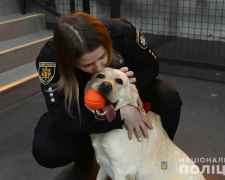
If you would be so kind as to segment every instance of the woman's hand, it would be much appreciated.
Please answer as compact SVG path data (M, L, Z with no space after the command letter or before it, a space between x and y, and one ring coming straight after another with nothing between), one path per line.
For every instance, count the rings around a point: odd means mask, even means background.
M128 105L125 106L121 108L120 109L121 119L124 119L124 122L128 130L128 137L131 141L133 132L134 130L139 141L142 141L142 137L144 134L144 136L147 140L148 136L147 126L149 129L153 129L152 125L149 122L146 118L146 117L141 114L138 109L132 106Z
M134 84L136 82L136 78L133 77L134 74L133 71L129 71L128 67L123 67L119 69L120 71L124 72L129 79L130 83Z

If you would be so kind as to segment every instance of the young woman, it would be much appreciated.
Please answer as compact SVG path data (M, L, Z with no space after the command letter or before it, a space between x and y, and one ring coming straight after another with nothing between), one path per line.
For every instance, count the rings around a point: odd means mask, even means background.
M151 110L160 115L162 119L162 123L170 138L173 139L175 133L179 122L180 112L182 102L177 91L168 84L161 80L156 79L159 69L159 64L156 55L147 43L144 35L131 24L124 19L118 19L98 20L88 14L82 13L76 13L70 15L62 16L55 24L53 40L48 41L41 50L36 62L36 66L39 73L39 78L41 82L41 88L44 95L48 111L41 118L35 130L35 136L33 144L33 154L38 163L43 166L50 168L63 166L75 161L75 170L83 172L88 172L93 166L94 152L89 135L92 133L105 133L115 129L121 129L123 124L127 127L129 140L134 130L137 137L141 142L142 136L148 138L147 128L152 129L151 125L139 111L131 106L126 106L116 111L116 117L112 122L96 120L93 113L86 108L84 104L84 89L86 84L90 79L92 74L99 72L106 66L119 69L125 73L129 78L131 83L135 83L142 101L151 103Z

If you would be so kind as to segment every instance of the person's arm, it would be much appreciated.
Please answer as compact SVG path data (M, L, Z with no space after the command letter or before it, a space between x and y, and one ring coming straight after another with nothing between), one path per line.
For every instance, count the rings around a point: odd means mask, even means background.
M153 50L151 49L149 45L146 45L146 49L145 47L140 47L143 45L137 42L141 35L139 33L139 38L137 35L135 27L131 27L129 33L125 36L124 35L124 40L125 44L123 45L128 47L126 48L130 49L129 52L133 52L128 56L130 57L129 62L131 63L133 68L128 70L130 70L134 72L134 77L136 78L136 82L135 84L138 90L145 89L143 88L150 87L156 78L159 72L159 63L157 57L157 56Z
M124 35L122 39L122 45L123 49L122 51L127 59L125 60L128 67L121 68L120 70L124 70L126 74L130 74L130 82L132 82L132 75L134 78L134 83L139 91L140 90L151 87L157 76L159 72L159 63L156 55L146 42L143 38L145 37L141 37L144 42L143 44L140 44L140 33L138 38L136 33L136 29L130 24L132 26L127 26L124 30ZM137 109L131 109L132 107L127 106L127 112L124 108L125 112L120 115L125 116L125 125L127 126L129 139L132 139L132 135L134 128L139 141L141 141L142 133L147 139L148 135L147 126L150 130L153 128L147 119L142 114L137 112L131 115L130 111L133 112Z
M64 94L59 92L47 92L51 86L52 83L56 83L60 77L58 69L56 68L55 76L49 84L45 85L41 83L41 88L45 98L47 108L49 111L57 127L66 133L73 134L83 134L100 133L104 133L109 131L113 129L122 129L123 121L121 121L120 110L116 111L116 118L110 123L106 120L104 121L96 120L93 113L85 107L86 106L81 107L81 119L79 119L78 109L75 101L72 105L72 111L74 118L70 117L65 108L65 101ZM56 62L55 55L54 47L53 46L53 42L48 41L41 50L39 55L36 61L36 67L39 72L39 62Z
M65 102L64 93L54 92L52 97L50 97L50 92L46 92L45 90L46 90L51 86L47 85L47 86L42 85L42 91L45 97L47 107L58 128L63 131L70 134L82 134L101 133L105 133L110 131L114 129L122 129L122 123L119 109L116 113L116 117L112 122L108 122L107 120L102 121L98 120L95 119L94 115L90 110L85 107L81 107L80 111L81 117L79 120L79 115L77 105L76 107L76 102L73 103L71 108L74 118L70 117L65 108L65 105L64 100ZM54 98L54 102L51 101L52 98Z
M134 77L136 78L136 82L135 84L138 90L140 90L151 86L158 75L159 71L159 66L149 55L149 54L148 50L144 50L140 48L136 48L135 53L135 54L132 60L131 60L135 67L133 71L134 73Z

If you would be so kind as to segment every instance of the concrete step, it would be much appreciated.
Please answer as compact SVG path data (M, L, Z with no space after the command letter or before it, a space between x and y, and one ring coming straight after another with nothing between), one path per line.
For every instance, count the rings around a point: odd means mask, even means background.
M36 61L33 61L29 63L16 68L5 72L0 74L0 87L2 87L17 81L20 80L29 76L37 73L35 62Z
M46 31L42 31L14 39L6 41L0 43L0 73L2 73L18 67L33 61L36 59L40 51L44 44L48 39L52 38L52 31L48 30L44 30Z
M28 14L24 15L18 14L12 14L10 15L0 17L0 30L1 28L0 35L0 42L6 41L12 39L27 35L33 33L40 31L46 30L45 15L41 14Z
M40 85L40 83L35 65L35 61L32 62L6 72L0 74L0 111L6 108L16 104L40 92L41 92Z
M39 78L38 80L38 75L37 73L27 77L14 82L5 86L1 87L0 88L0 111L6 108L16 104L40 92L41 92L40 83Z
M21 11L20 4L20 0L0 0L0 16L5 16L9 14L20 13Z
M16 19L25 17L27 15L23 15L20 13L14 13L16 14L11 14L3 16L0 16L0 23L7 21L13 20Z

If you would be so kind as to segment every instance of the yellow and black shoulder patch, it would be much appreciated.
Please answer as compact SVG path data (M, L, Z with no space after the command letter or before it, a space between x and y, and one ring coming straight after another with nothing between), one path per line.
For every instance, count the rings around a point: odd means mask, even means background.
M40 62L39 65L38 74L39 72L39 78L42 84L46 85L51 82L55 75L56 63L54 62Z
M148 48L146 47L148 46L147 41L143 34L137 29L136 30L136 41L139 46L144 49Z

